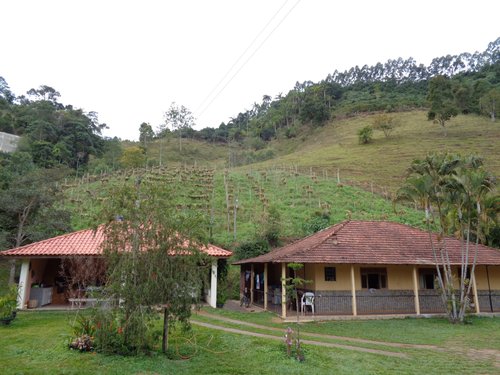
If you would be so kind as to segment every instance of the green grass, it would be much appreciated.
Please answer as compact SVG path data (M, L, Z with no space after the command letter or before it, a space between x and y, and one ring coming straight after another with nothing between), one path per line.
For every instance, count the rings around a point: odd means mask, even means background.
M66 348L71 332L69 323L74 315L70 313L44 312L21 312L11 326L0 327L0 362L2 366L2 374L159 374L247 374L251 373L268 374L330 374L334 373L351 374L408 374L427 373L438 374L461 373L498 373L498 368L491 357L478 354L471 356L464 350L457 350L464 338L472 349L498 349L500 322L498 318L474 318L471 325L457 326L440 319L410 319L400 320L332 322L303 324L303 332L318 330L323 333L401 342L434 344L447 350L401 349L389 349L407 354L407 358L397 358L346 350L304 345L306 361L301 363L286 357L284 344L279 341L244 336L193 326L192 332L185 333L177 330L172 333L170 359L156 351L149 356L127 357L75 352ZM267 313L245 314L222 312L210 309L210 313L220 313L230 317L284 328L287 326L271 323L272 315ZM214 324L221 325L219 321L213 320ZM179 354L188 359L181 360ZM387 346L379 349L388 350Z
M332 121L325 126L302 134L291 140L280 139L272 143L278 157L252 166L252 168L267 168L273 165L295 166L307 170L312 167L320 174L326 171L331 175L336 174L339 168L341 178L360 185L367 189L371 189L371 183L380 192L385 190L394 191L400 186L406 169L414 158L423 158L427 153L444 151L457 152L464 154L475 153L484 156L486 168L495 174L500 176L500 122L491 123L488 118L471 115L460 115L447 123L448 133L446 137L439 125L427 120L425 110L390 114L401 123L387 139L381 132L375 130L373 142L366 145L358 144L357 131L363 127L372 124L374 115L364 114L351 118Z
M227 155L227 146L223 144L209 143L191 139L182 139L182 150L179 149L179 143L178 138L170 137L166 139L153 141L147 145L146 150L147 160L150 165L159 165L161 157L162 165L170 166L187 165L191 166L193 165L209 167L223 167L226 161ZM122 145L126 148L132 146L137 146L140 144L136 142L125 141Z
M428 344L446 347L450 345L457 346L462 339L466 339L471 343L471 347L479 349L491 349L500 350L500 319L488 317L470 317L471 324L450 324L446 318L413 318L382 320L343 320L301 323L301 332L307 332L348 337L362 338L371 340L413 344ZM278 323L275 315L269 312L257 313L243 313L218 309L205 308L206 312L228 318L274 327L282 327L282 323ZM390 325L391 329L387 329Z

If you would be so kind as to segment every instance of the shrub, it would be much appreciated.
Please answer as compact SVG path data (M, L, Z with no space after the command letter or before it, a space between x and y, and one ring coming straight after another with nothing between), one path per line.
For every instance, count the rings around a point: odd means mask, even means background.
M327 228L330 224L330 213L326 211L320 212L318 211L313 214L303 225L304 234L309 235L315 233L323 229Z
M8 292L4 297L0 297L0 319L13 317L17 309L17 305L18 289L17 285L11 285Z
M269 245L267 241L262 238L252 241L250 241L243 243L235 249L235 254L237 259L244 259L253 257L267 253L269 250Z
M366 126L364 127L358 131L358 139L360 144L367 144L372 140L373 132L373 128L370 126Z

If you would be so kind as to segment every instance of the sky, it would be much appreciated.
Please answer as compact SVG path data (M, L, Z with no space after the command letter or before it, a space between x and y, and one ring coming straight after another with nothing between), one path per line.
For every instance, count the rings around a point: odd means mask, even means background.
M14 94L21 95L30 89L45 85L51 86L61 93L60 102L98 113L100 121L108 125L105 136L134 140L138 139L140 123L147 122L155 129L164 122L164 115L173 101L190 109L196 120L196 129L215 127L251 107L254 102L261 103L263 95L275 96L290 91L297 81L320 81L336 70L343 71L357 65L371 65L391 59L413 57L418 63L429 64L434 57L486 50L488 43L500 37L500 2L491 0L459 1L438 0L400 1L378 0L245 0L142 0L138 1L86 0L0 0L2 37L0 45L0 75L6 80Z

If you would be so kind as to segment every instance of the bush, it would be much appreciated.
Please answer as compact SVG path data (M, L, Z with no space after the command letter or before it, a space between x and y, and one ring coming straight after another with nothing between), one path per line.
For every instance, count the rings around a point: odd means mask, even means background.
M304 234L309 235L315 233L323 229L327 228L330 224L330 216L329 212L326 211L322 212L315 212L303 225Z
M17 305L18 289L17 285L11 285L8 292L4 297L0 297L0 319L9 318L14 316L17 309Z
M358 131L358 139L360 144L367 144L372 140L373 132L373 128L370 126L366 126L364 127Z
M256 240L243 243L235 249L235 254L237 259L245 259L255 257L267 253L269 250L269 244L265 239L261 238Z

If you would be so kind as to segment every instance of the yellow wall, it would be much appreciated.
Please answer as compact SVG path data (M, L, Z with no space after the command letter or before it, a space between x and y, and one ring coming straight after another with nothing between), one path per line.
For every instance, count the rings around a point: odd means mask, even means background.
M487 274L489 277L489 282L491 290L500 290L500 266L488 266L488 273L486 273L486 266L476 266L476 270L475 270L477 289L482 290L488 290L488 281Z
M313 280L313 283L308 284L306 288L317 290L338 290L347 291L351 290L351 265L327 264L307 264L305 268L306 274L306 279ZM360 268L385 268L387 272L388 289L395 290L399 290L403 289L408 290L413 290L413 283L412 266L401 266L397 265L393 266L365 265L354 265L354 273L356 290L361 290L361 279ZM324 267L336 267L336 281L324 281Z
M308 264L308 268L306 270L306 277L315 281L307 286L314 285L311 289L320 290L350 290L351 286L350 265L320 264ZM324 267L336 267L336 281L324 281ZM356 284L358 281L356 279ZM356 278L359 276L355 276Z
M387 277L388 289L393 290L413 290L413 266L403 265L397 265L393 266L387 266Z

